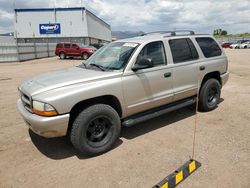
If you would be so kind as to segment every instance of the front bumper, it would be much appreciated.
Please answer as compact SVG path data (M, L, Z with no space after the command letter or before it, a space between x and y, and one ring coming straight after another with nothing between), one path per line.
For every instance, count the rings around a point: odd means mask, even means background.
M223 87L225 85L229 78L229 72L227 72L225 73L220 75L222 84Z
M35 114L33 114L27 111L24 107L21 100L19 99L17 102L17 108L26 123L32 131L41 136L46 137L56 137L65 136L67 133L69 118L69 114L60 115L52 117L47 117L39 116Z

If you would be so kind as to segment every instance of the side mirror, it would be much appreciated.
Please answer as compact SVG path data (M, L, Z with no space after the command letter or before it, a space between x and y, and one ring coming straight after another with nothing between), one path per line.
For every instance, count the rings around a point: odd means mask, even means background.
M79 47L75 48L78 50L81 48Z
M141 59L137 62L135 64L132 68L133 71L136 71L142 69L149 68L153 67L153 63L151 59L149 58L143 58Z

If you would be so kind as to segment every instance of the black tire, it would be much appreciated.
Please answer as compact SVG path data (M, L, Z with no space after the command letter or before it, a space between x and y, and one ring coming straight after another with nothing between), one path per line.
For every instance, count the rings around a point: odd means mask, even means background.
M65 53L64 52L60 52L59 56L61 60L62 59L65 59L66 57Z
M93 156L101 154L111 149L111 148L119 137L121 128L121 123L120 118L118 114L111 106L103 104L96 104L85 109L81 112L79 114L75 119L72 126L70 137L71 137L71 141L74 147L79 151L84 154L89 156Z
M82 58L83 60L87 60L89 58L89 54L85 52L83 53L82 54Z
M218 80L212 78L208 80L202 85L199 96L199 110L200 110L205 112L210 111L216 108L218 104L220 99L221 89L221 85Z

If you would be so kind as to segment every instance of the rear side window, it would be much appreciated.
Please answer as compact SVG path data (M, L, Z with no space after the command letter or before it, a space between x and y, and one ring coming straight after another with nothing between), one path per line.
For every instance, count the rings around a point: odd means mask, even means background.
M64 46L61 44L57 44L56 48L62 48Z
M70 44L64 44L64 48L70 48Z
M196 40L200 47L205 57L208 58L212 57L219 56L223 53L222 52L220 48L217 43L216 43L214 39L207 37L199 37L201 38L196 38Z
M151 59L155 67L156 66L166 64L166 59L164 47L162 42L160 41L156 41L158 42L153 42L146 45L139 54L137 60L138 61L143 58L147 58Z
M188 38L185 38L181 39L175 39L169 40L169 43L171 51L173 58L174 63L179 63L187 61L189 61L193 60L198 59L198 54L196 49L192 41Z

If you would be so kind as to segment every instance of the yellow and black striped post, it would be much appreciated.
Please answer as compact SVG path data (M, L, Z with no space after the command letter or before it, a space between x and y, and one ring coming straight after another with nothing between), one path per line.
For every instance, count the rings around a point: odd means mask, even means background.
M177 185L191 174L197 169L201 166L201 163L192 159L191 159L188 161L174 172L169 175L166 177L164 179L154 186L152 187L155 188L173 188L177 186Z

